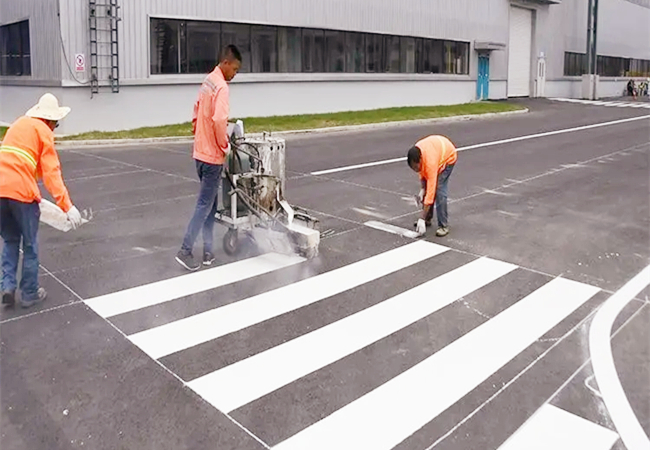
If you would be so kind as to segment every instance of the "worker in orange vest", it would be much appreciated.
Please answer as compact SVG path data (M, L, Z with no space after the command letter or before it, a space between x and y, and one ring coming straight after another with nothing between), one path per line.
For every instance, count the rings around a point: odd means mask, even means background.
M445 136L431 135L420 140L408 150L407 159L409 167L420 175L421 189L417 198L423 208L422 215L416 223L416 230L421 235L425 234L427 226L430 226L433 214L433 207L435 203L438 225L436 236L445 236L449 233L447 203L448 181L457 160L457 153L455 145Z
M215 260L213 252L213 231L218 204L218 194L225 157L232 150L228 134L229 98L229 82L235 77L241 66L243 56L235 45L227 45L221 51L218 65L205 77L194 106L192 119L194 139L193 156L200 184L199 193L193 215L188 225L180 248L175 259L183 267L192 271L200 269L201 265L210 266ZM203 242L203 260L196 260L193 255L193 247L200 231L202 232Z
M67 107L60 107L57 99L54 95L47 93L41 97L38 103L10 126L0 147L0 231L4 244L2 254L2 304L13 306L15 302L15 296L20 246L22 237L23 261L21 285L21 306L30 307L46 299L47 294L44 288L39 287L38 276L39 267L37 234L40 217L40 209L39 204L42 198L36 180L42 178L46 188L54 198L57 204L66 214L73 227L78 227L82 222L81 214L72 203L67 189L62 178L59 159L54 146L54 130L58 124L71 110Z

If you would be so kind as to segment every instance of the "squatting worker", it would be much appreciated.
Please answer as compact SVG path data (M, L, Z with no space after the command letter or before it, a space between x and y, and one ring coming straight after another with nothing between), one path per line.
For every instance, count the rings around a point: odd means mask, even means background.
M227 124L229 116L229 89L228 82L234 78L241 65L241 54L234 45L228 45L221 50L218 66L205 78L199 91L198 98L194 106L192 123L194 138L193 155L200 184L200 189L194 213L189 223L181 248L177 254L176 261L188 270L198 270L202 263L195 261L192 251L199 232L203 231L203 265L210 265L215 261L212 251L214 222L218 204L218 193L225 155L230 152L230 143L227 131Z
M2 255L2 303L12 307L15 303L15 293L17 286L17 273L21 240L23 252L22 277L20 282L21 306L30 307L44 300L47 295L45 289L39 286L38 277L39 265L37 236L40 218L40 202L42 198L37 183L38 178L42 179L47 190L53 197L57 205L65 212L73 227L77 228L82 222L81 214L72 203L67 189L62 178L59 158L54 147L54 130L58 124L71 110L67 107L60 107L57 99L54 95L47 93L41 97L38 103L10 126L0 147L0 233L4 243Z
M432 135L419 140L408 152L407 161L410 168L419 174L421 182L421 188L418 198L423 207L422 215L416 224L418 234L425 234L427 226L431 225L434 202L437 215L438 226L436 236L445 236L449 233L447 203L448 181L457 160L457 152L455 146L446 136Z

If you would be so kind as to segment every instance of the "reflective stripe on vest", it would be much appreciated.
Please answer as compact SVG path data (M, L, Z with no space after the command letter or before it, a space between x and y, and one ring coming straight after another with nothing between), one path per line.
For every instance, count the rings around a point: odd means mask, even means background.
M35 170L37 167L37 163L34 157L28 152L19 148L5 145L1 145L0 148L0 152L12 153L18 155L22 157L30 163Z

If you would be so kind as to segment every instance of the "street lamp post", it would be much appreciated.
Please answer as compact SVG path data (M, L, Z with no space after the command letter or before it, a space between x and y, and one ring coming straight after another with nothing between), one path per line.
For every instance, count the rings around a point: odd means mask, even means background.
M589 0L588 5L587 55L586 62L586 71L588 82L588 91L587 98L591 99L595 99L597 95L596 89L597 65L597 36L598 14L598 0Z

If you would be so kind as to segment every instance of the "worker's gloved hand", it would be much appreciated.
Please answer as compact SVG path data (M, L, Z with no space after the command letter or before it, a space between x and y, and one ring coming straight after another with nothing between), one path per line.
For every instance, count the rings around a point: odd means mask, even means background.
M426 226L425 221L424 219L419 219L417 223L416 230L417 233L421 235L425 234L426 230Z
M72 206L72 207L67 213L67 217L70 222L71 222L73 230L74 229L75 229L82 225L82 218L81 214L78 209L74 206Z

